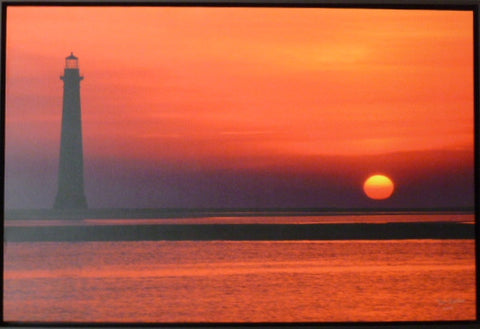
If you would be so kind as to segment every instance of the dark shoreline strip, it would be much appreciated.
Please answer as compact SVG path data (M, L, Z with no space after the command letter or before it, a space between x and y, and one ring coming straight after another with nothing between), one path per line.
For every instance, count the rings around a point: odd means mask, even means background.
M43 209L10 209L5 210L5 219L10 220L23 219L21 220L54 219L112 219L135 218L164 218L207 217L225 217L236 216L240 217L261 216L324 216L347 215L386 215L390 214L394 215L405 214L475 214L475 208L388 208L382 209L352 208L348 209L342 208L272 208L263 209L259 208L219 209L200 208L184 209L126 209L89 209L67 210Z
M238 241L311 240L386 240L409 239L475 239L475 225L449 222L435 222L421 223L348 224L230 224L184 225L180 224L162 225L115 225L93 226L51 226L5 227L5 242L64 241L177 241L196 240L201 241L224 240Z

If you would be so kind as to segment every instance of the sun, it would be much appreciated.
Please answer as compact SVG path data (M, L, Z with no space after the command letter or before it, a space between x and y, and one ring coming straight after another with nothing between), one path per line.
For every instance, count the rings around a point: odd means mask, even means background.
M363 185L363 189L366 195L370 198L376 200L382 200L387 199L393 194L394 188L394 184L392 180L388 177L384 175L377 174L373 175L366 179Z

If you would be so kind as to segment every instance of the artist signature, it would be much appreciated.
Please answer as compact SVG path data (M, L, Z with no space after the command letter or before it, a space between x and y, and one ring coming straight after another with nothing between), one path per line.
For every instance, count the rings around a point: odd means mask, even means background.
M444 307L442 308L446 310L450 309L453 309L454 305L465 303L467 301L464 299L437 299L437 304Z

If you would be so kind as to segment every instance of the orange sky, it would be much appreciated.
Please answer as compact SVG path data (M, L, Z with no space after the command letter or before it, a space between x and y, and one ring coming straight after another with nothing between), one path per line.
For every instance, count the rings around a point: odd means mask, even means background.
M46 7L8 6L7 10L6 95L6 207L50 207L56 191L62 105L64 60L72 51L79 57L80 72L85 78L81 83L86 192L90 207L283 207L380 206L365 197L361 185L370 174L386 174L395 182L395 194L381 205L393 207L469 206L473 204L473 116L474 112L473 71L473 11L355 9L167 7Z
M473 12L398 10L259 8L225 8L9 7L7 14L7 140L28 148L32 141L26 135L40 136L57 152L61 111L62 82L58 78L63 72L64 59L72 50L79 58L80 69L85 78L82 84L85 154L143 159L180 159L233 156L247 158L274 155L356 155L432 149L473 149Z

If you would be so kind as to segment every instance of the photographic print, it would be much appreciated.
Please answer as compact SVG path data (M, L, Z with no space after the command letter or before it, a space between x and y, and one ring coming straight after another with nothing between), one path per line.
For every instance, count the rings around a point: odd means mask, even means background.
M17 5L5 6L5 70L4 321L14 323L308 323L475 321L477 316L475 250L475 147L474 10L470 8L394 8L262 6L147 6Z

